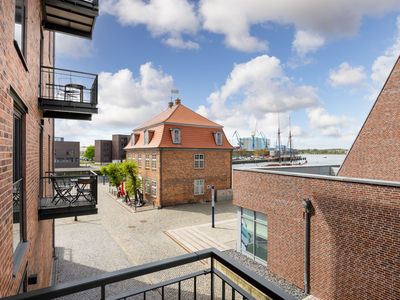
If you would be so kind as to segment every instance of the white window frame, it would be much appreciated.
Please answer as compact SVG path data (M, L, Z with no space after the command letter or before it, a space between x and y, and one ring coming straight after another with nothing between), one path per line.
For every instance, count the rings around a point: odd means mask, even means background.
M144 132L144 139L143 141L144 145L150 144L149 143L149 132L150 131L146 130Z
M204 187L205 183L205 180L203 179L195 179L194 182L194 195L204 195L205 191Z
M180 144L181 142L181 130L177 128L175 128L171 130L171 136L173 144Z
M156 154L152 154L151 157L151 166L152 170L156 170L157 164L157 156Z
M142 166L142 156L143 155L139 154L137 155L138 167L139 168L143 167Z
M151 195L152 197L156 197L157 195L157 182L156 180L152 180L151 185Z
M204 169L205 161L205 155L203 154L194 154L194 169Z
M145 194L150 194L151 190L150 189L150 181L149 179L145 179Z
M215 141L216 145L221 146L222 146L223 142L223 137L222 132L215 132L214 137L215 137Z
M149 169L150 167L150 156L151 155L147 154L145 156L145 169Z

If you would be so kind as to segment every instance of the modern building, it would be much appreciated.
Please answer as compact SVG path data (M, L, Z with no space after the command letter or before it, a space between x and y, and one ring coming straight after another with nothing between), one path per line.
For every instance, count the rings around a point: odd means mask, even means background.
M80 167L80 142L72 141L66 141L61 137L54 137L54 147L55 163L54 168L73 168Z
M238 208L238 215L240 222L238 233L238 250L260 262L267 263L270 271L320 299L400 299L400 261L398 257L400 246L400 150L400 60L398 60L336 176L335 168L340 166L281 167L235 170L233 177L234 203Z
M96 163L108 163L112 162L112 141L110 140L95 140L95 157L94 159Z
M115 162L120 162L126 159L126 153L124 149L128 144L130 137L130 135L126 135L116 134L117 135L112 135L112 161Z
M241 138L241 142L242 146L241 149L251 151L255 150L268 149L269 147L269 139L265 139L260 137L254 137L247 137Z
M124 149L128 144L131 135L114 134L112 136L112 140L95 140L95 162L102 163L121 162L126 159L126 153Z
M180 99L176 99L174 103L170 102L167 109L158 115L134 129L130 142L126 148L128 160L135 160L138 164L140 175L142 179L145 198L153 200L158 207L176 204L209 200L211 192L208 187L212 185L218 190L231 189L231 172L232 152L233 148L227 140L221 125L217 124L194 112L182 104Z
M61 207L62 199L68 196L55 193L54 187L60 177L50 177L48 173L54 171L54 118L75 119L90 119L92 114L97 112L97 74L85 74L83 79L80 73L68 70L55 68L55 31L67 33L78 36L90 37L98 10L97 4L83 1L14 0L16 1L0 1L0 174L0 297L7 296L49 286L52 278L54 251L54 218L85 214L83 207ZM89 208L93 213L98 210L91 204Z

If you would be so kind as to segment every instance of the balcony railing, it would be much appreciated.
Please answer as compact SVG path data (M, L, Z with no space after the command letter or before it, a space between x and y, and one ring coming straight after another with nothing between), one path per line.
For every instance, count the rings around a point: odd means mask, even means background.
M82 119L91 119L91 115L98 112L97 105L98 82L98 78L97 74L88 73L57 68L41 66L41 77L39 101L40 107L42 108L44 117L53 118Z
M96 18L99 13L99 5L98 0L43 0L43 25L45 29L61 32L91 39Z
M13 183L13 223L19 223L20 221L20 216L21 206L23 198L23 178L21 178Z
M244 267L219 250L213 248L159 261L99 275L89 278L61 284L4 299L10 300L37 299L51 299L87 291L95 292L99 299L184 299L286 299L291 300L295 298L277 286ZM115 284L145 275L156 274L162 272L172 275L177 273L176 267L187 267L195 263L202 266L201 270L175 278L157 283L149 284L143 287L124 292L120 294L115 294Z
M92 171L88 172L48 173L47 176L41 178L41 195L38 206L39 212L39 219L50 219L93 214L97 214L97 174Z

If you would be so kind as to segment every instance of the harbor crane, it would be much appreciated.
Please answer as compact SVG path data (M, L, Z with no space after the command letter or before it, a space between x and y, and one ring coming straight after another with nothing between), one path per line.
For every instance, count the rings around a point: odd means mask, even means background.
M232 139L236 138L239 148L241 151L243 143L241 138L237 130L235 130L235 132L233 134Z

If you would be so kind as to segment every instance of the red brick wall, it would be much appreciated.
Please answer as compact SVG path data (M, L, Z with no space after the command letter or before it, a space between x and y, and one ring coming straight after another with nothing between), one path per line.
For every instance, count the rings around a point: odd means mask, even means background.
M234 205L265 213L268 219L268 265L270 270L303 289L304 225L302 200L310 197L315 212L311 218L311 293L320 299L400 299L400 261L399 257L400 241L399 235L400 231L400 187L394 187L341 181L327 180L245 171L233 171Z
M399 149L400 145L400 60L398 60L387 81L358 136L347 156L339 172L339 176L344 176L387 180L394 181L400 181L400 153Z
M140 153L143 161L140 166L138 166L139 173L142 178L142 182L143 188L144 198L149 201L154 201L156 206L160 206L160 153L158 149L153 150L149 149L147 150L131 150L127 151L127 160L133 160L138 162L137 158ZM156 197L153 197L152 195L145 192L145 179L148 179L150 182L150 193L151 191L151 181L156 179L157 183L157 190ZM152 154L156 154L156 168L154 171L152 168L151 159ZM145 161L146 155L149 155L150 162L149 163L149 168L145 168Z
M28 71L26 71L18 55L13 43L14 27L14 1L2 1L0 7L0 162L0 281L0 297L16 293L19 287L26 264L28 274L38 273L38 284L30 287L30 289L42 287L49 285L51 267L51 241L52 230L51 221L44 221L38 222L37 207L37 202L39 194L39 157L40 125L41 113L38 109L40 52L40 41L41 5L39 0L29 0L27 4L27 43L26 60ZM9 92L11 85L29 110L25 117L25 148L24 163L25 167L24 176L24 192L26 204L26 219L27 239L29 246L15 277L12 275L13 265L12 230L12 188L13 118L13 100ZM46 141L44 145L44 171L48 170L48 165L53 166L51 155L47 164L47 158L53 151L47 147L47 138L53 136L53 120L45 120L43 134ZM44 32L44 46L43 64L52 65L52 53L48 53L49 38L53 39L51 34Z
M207 190L207 185L214 185L216 189L231 189L231 151L213 150L202 149L196 150L182 150L164 149L161 154L161 161L162 165L161 172L161 206L192 202L197 202L211 199L210 190ZM205 194L196 196L194 194L194 179L205 179ZM194 154L205 154L205 164L204 169L194 169Z

